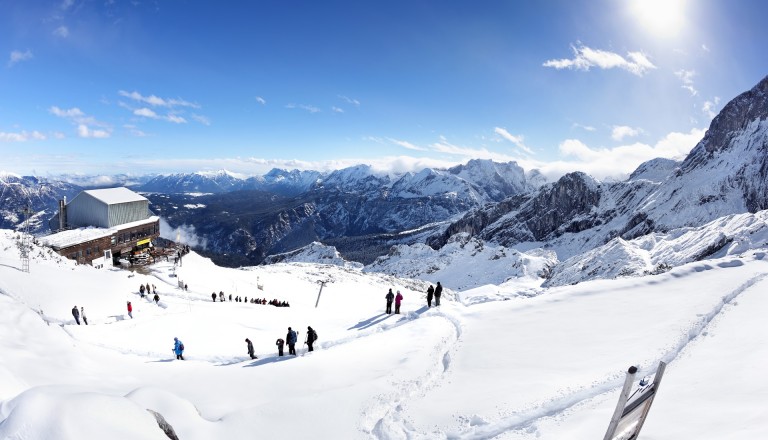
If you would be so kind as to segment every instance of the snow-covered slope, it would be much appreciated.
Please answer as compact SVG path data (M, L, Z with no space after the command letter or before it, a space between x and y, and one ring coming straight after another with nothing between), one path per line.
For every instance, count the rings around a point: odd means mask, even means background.
M467 234L454 235L448 244L438 250L433 249L425 244L403 245L394 246L390 252L365 268L365 272L380 272L407 278L440 281L445 285L452 286L459 290L465 290L489 284L501 284L512 279L519 285L521 290L539 287L551 269L557 262L555 252L538 249L523 253L519 251L484 242Z
M664 233L653 233L628 241L617 237L604 245L569 259L556 266L551 277L544 285L549 286L573 284L588 280L657 274L687 263L739 254L768 246L768 211L761 211L754 214L749 213L732 215L718 219L699 227L681 228Z
M656 276L594 281L540 291L534 296L516 295L513 285L486 286L461 293L447 292L440 307L427 309L423 293L426 283L328 265L284 264L238 269L220 268L191 252L179 268L163 262L136 273L79 266L36 247L28 274L21 271L13 232L0 232L0 439L166 439L150 410L159 413L181 439L323 438L378 439L492 439L544 440L600 438L606 430L627 366L638 365L641 375L652 374L660 359L669 364L641 438L700 438L750 440L768 435L768 422L764 416L768 382L760 367L768 357L768 329L762 324L767 305L766 251L684 265ZM299 331L300 345L309 324L320 334L312 354L301 344L298 356L277 357L274 343L291 326ZM236 296L275 298L290 301L291 308L211 300L210 293L219 291ZM389 287L404 292L402 315L384 315L384 294ZM161 299L158 305L138 296L138 283L156 284ZM186 344L185 361L175 361L170 349L175 336ZM83 305L90 325L76 325L69 310ZM245 337L253 341L258 359L252 360L246 355ZM126 300L134 303L133 320L125 312ZM179 279L188 285L188 290L177 289ZM319 281L325 281L319 301Z
M362 269L363 265L361 263L346 261L333 246L327 246L318 242L314 242L310 244L294 251L269 256L264 260L263 264L289 263L306 263L329 264L349 268Z

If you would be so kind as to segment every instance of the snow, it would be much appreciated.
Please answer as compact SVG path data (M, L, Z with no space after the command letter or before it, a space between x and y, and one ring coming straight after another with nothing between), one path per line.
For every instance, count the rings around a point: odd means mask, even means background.
M193 252L183 257L180 268L164 262L147 267L145 273L80 266L44 248L33 248L29 274L21 271L15 232L0 231L0 439L166 439L149 409L162 415L181 439L323 438L420 439L582 439L603 437L629 365L639 366L638 378L653 373L660 360L669 364L640 438L653 440L685 438L749 440L768 437L768 420L765 416L768 381L762 371L768 360L768 328L763 323L768 304L768 250L755 249L682 265L661 274L589 281L519 294L515 278L444 295L440 308L426 308L423 291L428 283L332 265L294 263L236 269L221 268ZM297 345L299 356L276 357L274 343L292 325L302 342L307 324L316 329L320 337L312 354ZM287 300L292 307L211 301L211 291ZM403 315L384 315L384 295L389 287L404 292ZM156 284L161 299L159 305L138 296L138 284ZM175 336L186 344L185 361L175 360L170 350ZM84 306L90 325L75 325L70 310ZM245 337L252 339L258 359L252 360L246 355ZM465 268L480 271L488 262L480 257ZM126 316L126 300L134 304L134 320ZM190 287L187 292L176 288L179 278ZM325 281L317 308L319 281ZM447 273L439 279L450 288Z
M124 187L116 187L118 188L113 188L90 190L85 190L84 192L101 201L107 204L115 204L142 201L147 201L146 198Z

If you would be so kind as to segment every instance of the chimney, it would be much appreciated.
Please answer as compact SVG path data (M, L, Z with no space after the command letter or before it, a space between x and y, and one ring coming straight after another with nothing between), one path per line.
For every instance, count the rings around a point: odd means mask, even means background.
M66 218L66 197L65 195L63 199L59 201L59 229L61 230L65 229L67 223Z

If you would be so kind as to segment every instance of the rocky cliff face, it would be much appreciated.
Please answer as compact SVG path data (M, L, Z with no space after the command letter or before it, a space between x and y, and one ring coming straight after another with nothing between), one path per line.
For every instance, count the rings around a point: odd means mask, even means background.
M537 194L507 199L500 203L473 211L449 226L444 233L429 239L430 245L440 247L455 233L468 232L490 241L509 246L525 243L547 242L547 246L557 249L561 258L568 258L601 245L617 237L628 240L654 232L665 232L676 228L698 226L727 215L768 209L768 76L752 89L729 102L713 121L705 136L682 163L661 159L657 159L644 163L624 182L599 183L581 173L573 173L565 176L555 183L542 187Z
M56 211L60 199L66 197L70 200L83 189L79 187L62 181L49 181L30 176L20 176L9 174L0 174L0 229L16 229L21 227L26 219L25 209L30 207L30 231L35 234L47 231L48 227L48 220Z

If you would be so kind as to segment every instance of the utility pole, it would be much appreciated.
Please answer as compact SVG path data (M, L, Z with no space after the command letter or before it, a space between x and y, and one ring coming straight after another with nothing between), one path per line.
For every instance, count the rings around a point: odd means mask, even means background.
M21 250L22 272L30 273L30 249L31 243L29 231L29 218L31 210L30 206L28 204L22 211L25 216L25 220L24 225L22 232L21 246Z
M320 283L320 288L317 299L315 307L317 308L319 303L320 298L324 285L328 282L326 281L318 281L319 285Z

